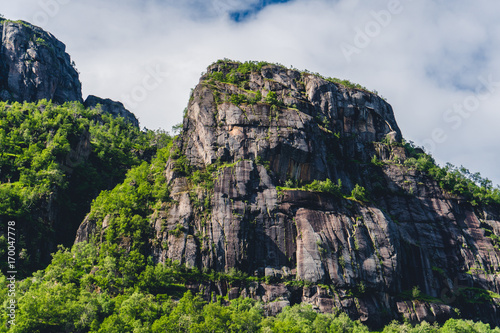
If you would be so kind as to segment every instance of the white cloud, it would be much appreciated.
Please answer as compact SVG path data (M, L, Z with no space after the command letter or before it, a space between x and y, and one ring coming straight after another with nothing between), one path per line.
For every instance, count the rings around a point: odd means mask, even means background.
M163 79L157 88L148 91L144 100L128 103L128 107L139 117L142 126L169 129L181 120L191 90L197 83L201 72L214 60L226 57L241 60L265 60L355 81L369 88L378 90L393 106L397 119L405 137L418 143L434 147L432 153L441 164L447 161L470 168L500 183L498 144L500 140L498 105L500 101L500 85L467 116L463 116L460 126L443 118L456 103L462 104L474 94L473 89L482 83L479 78L492 77L494 82L500 82L500 52L499 48L500 24L497 18L499 4L484 0L472 2L466 1L399 0L399 6L392 6L396 0L359 1L297 0L288 3L270 6L241 23L232 22L223 11L243 10L260 2L235 0L191 1L130 0L126 1L29 0L3 1L2 13L9 18L34 21L48 15L42 26L66 44L81 73L84 92L123 101L123 95L141 91L152 67L160 66ZM347 60L341 49L342 44L360 45L360 30L372 36ZM447 138L441 143L431 137L436 128Z

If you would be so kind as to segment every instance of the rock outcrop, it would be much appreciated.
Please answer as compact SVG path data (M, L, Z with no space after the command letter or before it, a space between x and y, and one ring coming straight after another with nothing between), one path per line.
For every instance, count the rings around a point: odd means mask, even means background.
M137 119L134 114L127 110L121 102L112 101L111 99L103 99L93 95L89 95L85 101L83 105L87 108L95 109L99 104L102 111L111 115L116 118L117 117L123 117L127 121L134 125L134 126L139 127L139 123Z
M43 99L51 100L57 103L63 103L67 101L76 101L83 102L81 94L81 85L78 74L69 56L65 51L65 45L49 33L24 21L12 21L0 19L1 38L0 51L0 100L6 101L31 102Z
M66 52L66 46L51 34L40 28L23 21L11 21L0 18L0 101L21 102L32 102L44 99L51 100L55 103L60 104L76 101L83 103L87 108L95 108L97 104L101 104L102 111L110 114L114 117L122 117L138 128L139 123L136 117L129 111L125 109L122 103L100 98L92 95L88 96L84 103L79 75L74 63Z
M238 63L222 62L210 66L194 90L183 125L183 130L166 167L166 175L172 199L151 217L155 235L149 246L155 261L177 260L189 266L226 272L234 269L264 278L266 282L230 285L196 283L191 288L204 291L208 299L211 292L226 294L231 298L242 295L270 302L267 311L274 314L287 305L305 301L325 312L345 311L373 327L377 327L395 318L406 318L411 321L443 321L459 311L465 317L500 325L500 248L487 233L500 234L500 215L497 208L475 207L462 198L446 193L433 179L407 164L409 154L401 144L402 137L390 105L378 96L363 90L348 88L318 76L268 64L252 72L238 71ZM290 188L290 184L305 184L325 179L340 180L345 195L361 184L369 194L369 200ZM211 175L214 185L196 184L179 163L187 163L191 169ZM95 222L87 220L79 231L78 241L86 240L96 228Z

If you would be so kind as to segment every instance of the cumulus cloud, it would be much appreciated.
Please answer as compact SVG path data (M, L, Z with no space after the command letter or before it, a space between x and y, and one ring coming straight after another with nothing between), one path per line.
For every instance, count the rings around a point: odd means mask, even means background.
M265 60L350 80L379 91L393 106L397 119L405 137L429 149L440 163L450 162L477 171L499 183L500 179L498 144L500 140L498 105L500 101L500 57L499 46L500 24L496 16L500 5L489 1L378 0L367 2L352 0L300 0L288 1L196 0L180 1L164 0L88 1L66 0L17 0L2 4L3 15L12 19L23 19L40 25L64 42L80 71L84 92L123 101L138 117L143 127L168 129L182 120L182 111L187 103L190 91L196 84L202 71L213 61L225 57L240 60ZM238 18L233 13L243 13Z

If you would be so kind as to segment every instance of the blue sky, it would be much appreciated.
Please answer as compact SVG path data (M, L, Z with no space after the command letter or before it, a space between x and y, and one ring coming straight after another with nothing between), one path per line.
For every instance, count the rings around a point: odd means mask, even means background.
M28 20L49 31L66 44L69 52L81 73L84 95L92 94L123 101L138 117L143 127L168 129L180 122L192 88L197 84L200 75L211 62L224 57L239 60L265 60L350 80L377 91L392 105L399 124L406 138L426 147L442 165L447 162L466 167L500 183L499 125L500 121L500 22L497 14L500 10L500 3L483 0L474 1L458 0L371 0L294 0L290 1L238 0L110 0L106 1L90 0L3 0L0 12L8 18ZM143 82L152 76L157 80L145 90Z
M291 0L273 0L265 1L267 0L262 0L254 4L251 4L246 8L231 11L228 11L229 17L236 22L243 22L248 19L255 15L262 10L267 6L275 4L279 4L288 2Z

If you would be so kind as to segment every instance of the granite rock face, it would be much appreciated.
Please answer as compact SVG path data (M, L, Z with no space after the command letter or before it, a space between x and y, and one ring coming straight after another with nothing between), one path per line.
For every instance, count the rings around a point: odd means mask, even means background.
M114 117L122 117L138 128L139 123L136 117L129 111L125 109L122 103L89 95L84 103L82 96L82 90L78 72L66 51L66 46L51 34L40 28L23 21L11 21L0 18L0 101L21 102L33 102L44 99L53 101L58 104L75 101L83 103L87 108L95 108L97 104L101 104L102 111L110 114Z
M306 301L322 312L344 311L374 328L396 318L406 318L410 321L444 321L459 310L464 317L486 321L499 326L500 298L500 248L488 234L500 235L500 216L498 208L475 207L462 198L448 194L433 180L405 163L409 156L401 144L402 137L390 105L378 96L363 90L347 88L318 76L272 65L244 74L235 71L239 64L227 62L211 65L193 92L180 136L165 171L172 199L153 214L151 220L154 236L150 243L151 254L156 262L176 260L189 266L227 272L234 269L264 278L266 282L233 285L195 284L192 290L203 290L209 299L212 292L228 295L232 298L242 295L268 302L267 313L274 314L288 305ZM327 193L280 188L287 184L305 184L324 179L341 180L344 197ZM192 171L209 172L214 186L199 184L177 167L183 154ZM358 184L366 189L370 199L364 202L347 197ZM96 227L87 220L79 231L77 241L86 240ZM213 79L234 75L233 84Z
M57 103L63 103L67 101L76 101L83 102L81 94L81 85L78 74L69 56L65 51L65 45L49 33L37 27L22 21L11 21L0 19L1 38L0 51L0 100L6 101L31 102L43 99L51 100Z

